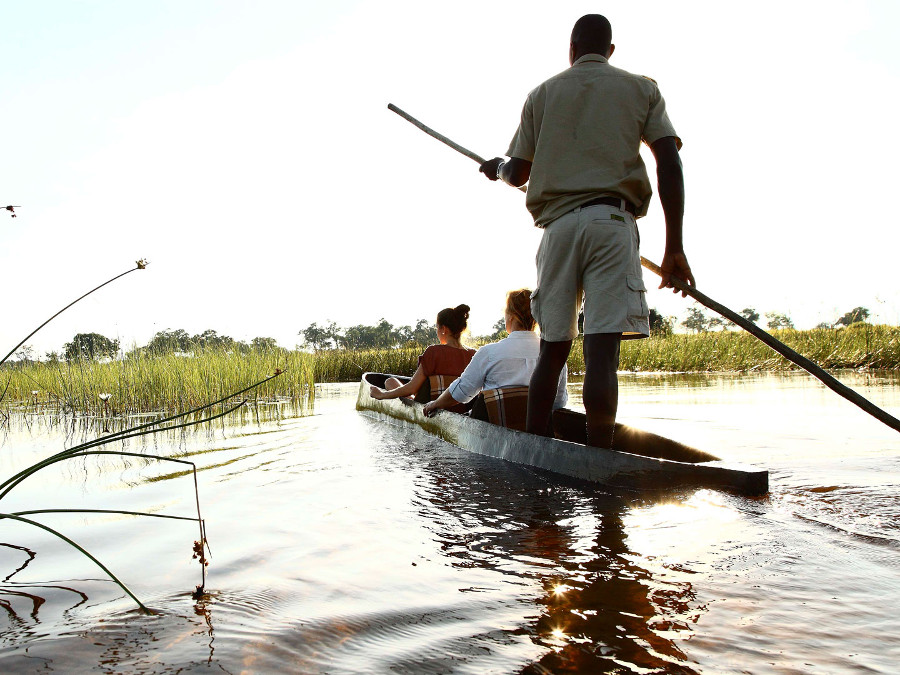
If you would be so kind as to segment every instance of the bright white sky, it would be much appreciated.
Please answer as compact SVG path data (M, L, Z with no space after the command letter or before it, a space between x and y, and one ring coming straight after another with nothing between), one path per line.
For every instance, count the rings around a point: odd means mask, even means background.
M505 152L526 95L539 82L567 67L568 35L576 18L599 10L611 18L616 46L613 64L657 79L681 137L687 194L685 246L701 290L731 308L785 312L802 328L833 320L859 304L869 308L875 321L900 324L894 257L900 249L896 208L898 136L888 128L900 104L900 2L789 1L745 3L612 0L604 3L360 1L42 1L1 3L3 88L0 205L21 204L16 220L0 211L0 276L4 292L0 331L2 354L62 305L146 256L152 263L74 307L30 341L38 354L59 348L77 332L95 332L144 345L157 330L183 328L193 334L209 328L242 340L269 335L290 348L310 322L409 324L463 302L472 306L471 332L486 333L501 314L505 290L534 283L534 255L539 239L519 191L484 180L475 163L433 140L385 108L390 101L485 158ZM663 246L661 207L655 197L650 215L641 221L642 254L659 262ZM690 301L654 289L647 301L666 315L684 316Z

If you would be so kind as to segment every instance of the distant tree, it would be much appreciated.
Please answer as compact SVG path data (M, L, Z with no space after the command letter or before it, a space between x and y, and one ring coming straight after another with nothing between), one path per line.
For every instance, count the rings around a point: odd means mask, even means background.
M56 351L45 352L45 359L48 363L53 364L59 363L60 359L60 353Z
M731 322L727 322L721 317L716 316L712 317L708 320L707 328L710 330L722 327L724 330L728 330L728 327Z
M770 329L793 329L794 325L791 319L785 314L774 312L767 312L765 316L767 320L767 327Z
M20 362L25 363L34 359L34 348L30 345L25 344L21 346L16 351L14 355Z
M708 328L710 320L698 306L695 305L688 308L688 317L682 321L682 325L696 333L708 331Z
M833 325L826 322L821 322L814 328L819 329L832 329Z
M247 345L226 335L219 335L214 329L207 329L201 333L191 337L188 342L188 349L217 349L225 351L247 351Z
M410 345L410 344L427 345L437 343L437 333L433 322L426 319L419 319L414 326L407 325L395 327L383 317L376 326L369 326L360 324L343 329L331 320L327 325L320 326L314 322L297 334L302 335L306 346L318 350L335 348L354 349L389 348Z
M303 336L305 344L316 351L329 348L332 344L332 337L327 328L318 326L315 321L306 328L298 333Z
M844 314L843 316L836 320L835 325L839 325L848 326L854 323L866 321L870 314L869 310L864 307L857 307L852 310Z
M274 351L279 349L276 339L269 337L255 337L250 341L250 346L254 351L263 352Z
M107 357L114 357L119 351L119 340L111 340L102 335L95 333L80 333L75 335L72 341L64 345L64 356L67 361L82 359L95 360Z
M413 334L413 342L420 345L429 345L437 342L437 332L434 322L427 319L419 319L416 324Z
M740 311L740 315L752 323L756 323L759 321L760 317L759 313L755 309L751 308L746 308Z
M388 348L394 346L398 341L397 335L392 324L382 317L378 324L374 326L371 333L373 342L372 346L376 348Z
M347 328L344 332L344 343L348 349L361 349L386 348L394 346L397 341L397 335L392 326L386 319L382 318L377 325L373 326L358 325Z
M414 343L413 337L414 329L409 325L395 327L394 331L398 344L403 345Z
M492 327L493 331L490 336L490 341L495 342L508 336L508 332L506 330L506 326L505 317L501 317Z
M373 340L371 327L362 325L356 325L345 328L342 343L347 349L359 349L371 347Z
M425 319L419 319L414 327L408 325L399 327L394 329L395 337L395 343L399 346L416 344L417 345L428 345L437 342L437 334L433 323Z
M143 349L153 355L160 355L175 352L190 352L192 340L190 336L184 329L168 330L158 331Z
M661 314L654 308L650 308L649 313L649 325L651 335L662 336L666 336L671 334L673 330L673 322L671 318L666 317Z

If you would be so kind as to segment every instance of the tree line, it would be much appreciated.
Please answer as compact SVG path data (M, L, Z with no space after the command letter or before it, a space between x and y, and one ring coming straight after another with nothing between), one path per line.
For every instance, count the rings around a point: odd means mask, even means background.
M298 333L303 339L305 346L316 351L331 349L346 349L350 350L388 348L416 345L429 345L437 342L437 334L435 324L427 319L419 319L414 326L409 325L395 326L382 317L376 325L370 326L360 324L344 328L331 321L321 326L314 322ZM505 336L505 321L501 318L496 322L490 335L476 337L476 341L494 341Z
M255 337L249 342L234 339L226 335L221 335L211 329L192 335L183 329L171 330L167 329L156 333L148 343L141 347L136 347L123 355L127 357L142 355L157 356L172 353L182 353L187 354L209 349L219 349L241 353L249 353L253 351L269 351L281 349L273 337ZM48 362L113 359L120 355L120 341L95 333L77 333L70 342L65 343L61 351L46 352L45 357ZM22 361L32 360L34 356L32 348L26 345L15 355Z
M732 322L718 316L709 316L702 307L696 304L688 308L688 315L680 324L686 328L696 333L720 329L727 330L736 325ZM832 323L824 322L819 323L815 328L824 329L836 328L840 326L849 326L855 323L866 321L870 314L868 309L860 306L849 311L838 318ZM771 330L795 328L793 321L788 315L774 311L765 313L766 327ZM760 319L760 314L753 308L745 308L738 313L752 323L757 324ZM653 320L653 310L651 310L651 331Z
M299 332L305 347L317 351L332 349L383 349L417 345L422 346L437 343L435 324L426 319L419 319L414 326L409 325L395 326L382 317L376 325L358 324L344 328L331 321L320 326L315 321ZM167 330L156 333L146 345L135 348L124 354L125 357L140 355L156 356L173 353L188 354L209 349L218 349L243 353L282 350L275 339L270 337L256 337L248 342L235 339L211 329L192 335L183 329ZM45 357L48 362L113 359L121 352L120 341L95 333L78 333L58 351L46 352ZM710 316L697 303L688 309L688 316L680 322L683 327L695 333L731 329L735 324L720 317ZM822 322L816 328L836 328L866 321L871 314L867 308L860 306L845 313L832 323ZM650 326L652 335L670 335L674 330L675 318L662 316L656 309L650 309ZM765 315L767 329L794 329L793 321L786 314L768 311ZM483 343L496 341L506 336L504 318L494 323L492 334L475 337L475 342ZM34 361L34 349L24 344L14 355L19 362ZM747 320L757 324L761 316L754 308L745 308L739 313ZM579 330L583 326L579 316Z

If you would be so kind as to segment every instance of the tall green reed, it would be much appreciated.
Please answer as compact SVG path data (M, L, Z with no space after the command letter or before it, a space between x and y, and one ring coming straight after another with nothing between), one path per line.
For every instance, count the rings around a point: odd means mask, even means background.
M250 367L245 360L234 360L229 353L214 354L189 373L183 368L152 367L138 359L130 362L127 368L103 368L104 364L82 361L67 365L68 373L57 363L55 371L25 373L22 379L39 386L41 375L49 375L45 385L61 404L74 409L88 409L97 400L107 407L114 391L133 409L154 399L147 392L163 393L165 400L185 411L164 418L145 423L80 444L39 461L0 482L0 502L15 488L44 469L57 463L91 455L116 455L189 465L193 474L196 517L117 510L61 509L34 509L0 514L0 520L8 519L41 529L59 538L94 562L145 612L151 612L111 570L86 549L62 533L27 516L51 513L109 513L197 521L200 538L193 543L193 556L201 564L201 583L192 594L195 599L202 598L205 588L208 545L201 511L195 463L183 459L117 450L101 450L95 449L112 442L192 426L224 416L246 404L246 398L228 408L227 402L254 389L261 389L264 395L274 397L277 393L270 381L282 374L290 364L300 373L300 382L289 382L287 389L292 392L307 391L312 395L312 369L306 359L290 359L278 350L263 351L254 363L256 367L264 366L275 373L248 386L235 386L238 381L252 381ZM25 342L54 318L93 292L133 271L146 268L147 262L141 258L136 267L101 284L63 308L35 329L0 361L0 366ZM149 374L157 377L156 387L143 385L140 376ZM10 376L0 395L0 402L9 394L12 380ZM223 411L205 418L198 415L221 405ZM195 400L205 395L205 401L215 398L212 402L194 406ZM31 397L36 398L39 390L31 389Z
M622 342L620 369L627 371L662 371L685 372L724 371L779 371L799 368L744 331L721 331L693 334L673 334ZM777 330L772 333L790 347L827 369L900 369L900 327L859 323L843 329ZM411 346L403 348L364 350L326 350L314 354L315 382L356 381L364 371L383 372L409 376L415 371L423 346ZM585 369L580 337L577 338L567 362L571 374L583 373Z
M254 392L254 399L270 400L287 398L297 403L304 412L314 399L314 377L315 367L313 355L302 352L282 350L255 351L245 354L217 349L209 349L190 356L167 354L158 356L135 352L122 360L103 363L87 360L52 363L31 363L9 372L9 399L82 413L105 413L130 414L155 411L186 410L239 389L261 373L283 371L283 375L276 381L267 381Z
M776 353L749 333L736 331L723 331L694 334L677 334L623 342L621 352L620 369L630 371L777 371L798 369L796 365ZM816 329L804 331L789 329L772 331L778 339L824 368L835 369L900 369L900 327L862 324L856 324L846 329ZM583 372L583 359L570 366L572 372Z

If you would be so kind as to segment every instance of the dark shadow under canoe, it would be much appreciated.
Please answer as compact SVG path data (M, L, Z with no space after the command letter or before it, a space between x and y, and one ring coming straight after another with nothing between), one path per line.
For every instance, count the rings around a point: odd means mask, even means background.
M585 446L585 414L565 409L555 411L553 419L555 438L546 438L502 427L465 415L443 411L430 418L424 416L421 403L408 399L377 400L371 397L369 389L372 385L383 387L388 374L366 373L361 378L357 409L377 417L415 426L467 450L598 483L638 489L701 486L732 490L749 495L762 495L768 492L768 472L754 467L723 462L718 457L664 437L620 424L616 425L613 450Z

